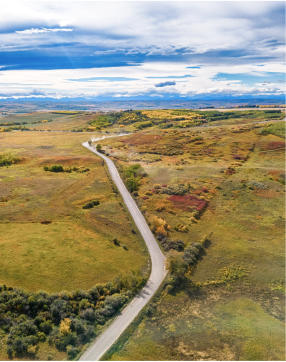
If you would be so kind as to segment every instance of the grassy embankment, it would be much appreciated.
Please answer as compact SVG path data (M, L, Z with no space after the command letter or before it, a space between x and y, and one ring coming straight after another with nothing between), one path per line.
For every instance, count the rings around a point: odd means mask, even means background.
M126 360L281 360L285 360L284 339L284 226L285 172L284 167L285 133L284 122L252 125L252 123L205 129L163 130L153 129L115 140L105 140L101 146L114 157L123 170L135 163L140 164L147 174L140 182L137 201L166 252L173 268L178 275L171 276L163 292L147 309L144 317L123 345L115 347L109 360ZM211 244L200 254L198 262L188 264L187 251L192 243L201 242L207 237ZM182 244L177 241L184 241L185 251L178 250ZM174 259L179 267L174 269Z

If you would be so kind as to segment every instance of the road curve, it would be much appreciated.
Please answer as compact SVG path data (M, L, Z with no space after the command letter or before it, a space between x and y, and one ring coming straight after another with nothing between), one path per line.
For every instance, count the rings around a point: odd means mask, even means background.
M166 259L159 247L145 219L134 200L125 186L113 161L103 154L96 151L94 147L90 146L88 142L81 144L106 162L110 174L113 181L117 187L133 219L145 242L151 258L151 274L145 286L121 312L110 325L107 329L106 329L96 338L94 342L82 355L80 360L85 361L98 361L111 347L149 301L156 292L160 286L167 274L165 263ZM107 137L103 137L92 140L95 141L101 140Z

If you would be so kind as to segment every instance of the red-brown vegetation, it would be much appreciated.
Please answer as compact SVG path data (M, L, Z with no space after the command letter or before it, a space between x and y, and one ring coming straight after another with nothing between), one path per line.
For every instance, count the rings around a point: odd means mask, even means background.
M192 195L182 195L184 196L178 195L173 195L168 198L168 200L169 200L173 203L176 208L186 211L190 209L195 210L201 213L207 206L208 205L208 201L204 200Z
M283 141L273 141L268 143L267 143L265 147L265 150L270 150L281 149L285 148L285 142Z

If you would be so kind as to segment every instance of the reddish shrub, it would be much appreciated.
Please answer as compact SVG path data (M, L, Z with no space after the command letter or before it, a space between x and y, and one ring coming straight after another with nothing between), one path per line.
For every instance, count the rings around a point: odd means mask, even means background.
M204 200L192 195L182 195L184 196L178 195L173 195L168 198L168 200L170 200L174 205L174 206L182 210L187 210L191 208L192 209L197 211L201 213L207 206L208 205L208 201Z
M269 142L266 146L266 149L269 150L273 150L278 149L285 148L285 142L283 141L271 141L273 142Z

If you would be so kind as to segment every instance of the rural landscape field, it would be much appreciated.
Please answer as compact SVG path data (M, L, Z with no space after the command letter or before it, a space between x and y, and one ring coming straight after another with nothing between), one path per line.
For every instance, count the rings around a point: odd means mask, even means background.
M2 0L0 16L0 361L286 361L285 308L285 132L286 117L285 38L285 1L242 1L70 0Z
M261 109L223 111L177 110L128 111L103 113L56 111L2 117L0 139L1 213L0 236L2 261L0 270L1 290L1 359L76 359L104 326L144 284L150 270L149 258L144 243L113 182L103 161L81 145L86 140L103 154L114 160L121 176L147 221L167 259L168 274L159 292L106 355L107 360L284 360L284 243L285 125L283 109ZM95 142L91 140L105 134L112 137Z

